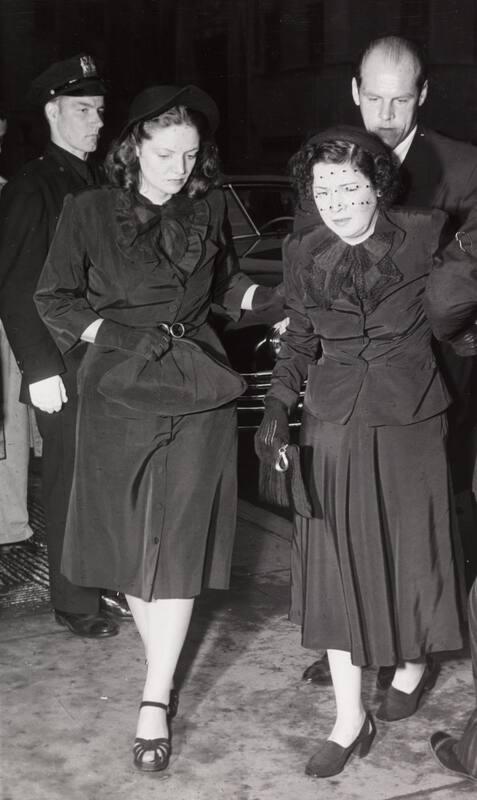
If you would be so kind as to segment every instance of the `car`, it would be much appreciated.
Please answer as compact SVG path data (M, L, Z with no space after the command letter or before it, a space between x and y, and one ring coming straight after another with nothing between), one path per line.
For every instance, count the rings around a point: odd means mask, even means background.
M268 175L250 176L229 176L223 184L234 245L243 271L254 281L262 285L277 286L282 280L282 243L286 235L293 231L295 196L290 180L283 176ZM269 387L275 358L280 346L280 333L283 313L272 310L260 313L251 311L244 312L237 323L223 317L217 318L217 327L232 365L245 379L248 385L246 392L238 399L238 421L240 429L255 430L263 417L264 397ZM291 419L291 426L298 426L300 421L302 401Z

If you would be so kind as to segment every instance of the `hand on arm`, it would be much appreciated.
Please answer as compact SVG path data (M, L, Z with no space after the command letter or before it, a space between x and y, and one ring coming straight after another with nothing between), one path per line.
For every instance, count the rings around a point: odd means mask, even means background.
M62 407L68 400L65 388L60 375L56 375L30 384L29 387L31 401L34 406L40 410L49 414L60 411Z

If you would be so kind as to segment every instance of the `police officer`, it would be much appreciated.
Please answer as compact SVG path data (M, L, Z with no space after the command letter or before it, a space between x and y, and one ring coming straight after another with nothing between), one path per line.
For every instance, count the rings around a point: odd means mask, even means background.
M96 638L108 637L118 633L118 622L103 609L99 588L74 587L61 573L60 566L74 455L76 404L76 375L83 353L82 346L62 357L36 310L32 297L66 196L98 183L99 173L88 157L96 150L103 121L105 84L98 76L94 61L89 55L81 54L51 66L34 80L30 89L29 100L43 110L50 130L50 140L43 155L27 164L6 185L0 197L0 316L22 375L20 401L33 403L43 441L42 481L49 563L51 600L57 622L77 635ZM121 615L121 604L108 597L109 608Z

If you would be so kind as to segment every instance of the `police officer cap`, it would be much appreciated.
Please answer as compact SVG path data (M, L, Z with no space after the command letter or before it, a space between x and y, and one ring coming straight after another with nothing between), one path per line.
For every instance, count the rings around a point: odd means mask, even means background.
M215 131L219 123L219 111L215 102L204 90L192 85L178 86L160 85L149 87L138 94L133 100L129 109L128 120L119 137L121 141L136 123L158 116L173 107L183 106L202 113L207 120L211 131Z
M58 96L103 96L106 91L105 83L99 78L93 58L86 54L80 54L64 61L58 62L52 65L33 80L28 95L28 100L35 105L43 105Z

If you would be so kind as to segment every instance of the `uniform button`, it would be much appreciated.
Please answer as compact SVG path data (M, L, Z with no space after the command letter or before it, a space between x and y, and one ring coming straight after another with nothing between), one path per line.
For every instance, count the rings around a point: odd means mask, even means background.
M177 311L178 307L179 306L175 303L171 303L169 306L169 310L173 312Z
M159 539L156 535L156 537L154 537L154 543L157 544L159 543Z

